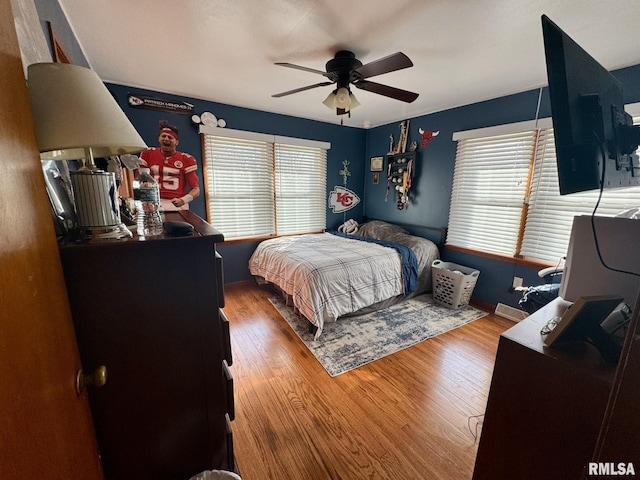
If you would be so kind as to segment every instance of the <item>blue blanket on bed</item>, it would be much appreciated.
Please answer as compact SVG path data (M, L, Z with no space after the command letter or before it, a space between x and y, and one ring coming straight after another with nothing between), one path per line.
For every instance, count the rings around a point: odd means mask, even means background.
M418 286L418 265L417 258L412 249L405 245L399 243L375 239L367 237L339 232L329 232L335 235L347 238L378 244L385 247L394 248L399 254L401 258L403 280L405 295L411 294L417 290Z

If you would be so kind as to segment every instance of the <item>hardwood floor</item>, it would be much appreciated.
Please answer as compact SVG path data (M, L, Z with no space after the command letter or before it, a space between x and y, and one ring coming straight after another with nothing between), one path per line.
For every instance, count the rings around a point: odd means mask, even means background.
M434 479L451 480L471 478L477 449L476 437L481 428L479 415L484 414L499 335L514 324L505 319L491 315L397 353L336 377L331 378L268 301L274 294L271 288L248 283L225 286L225 312L230 321L235 392L235 418L233 425L235 455L243 480L283 480Z

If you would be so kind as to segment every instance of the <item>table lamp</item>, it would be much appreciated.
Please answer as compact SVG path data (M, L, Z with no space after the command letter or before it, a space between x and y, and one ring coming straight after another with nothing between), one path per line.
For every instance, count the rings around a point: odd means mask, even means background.
M34 122L36 139L42 160L60 160L85 159L85 164L81 169L70 173L78 227L84 236L113 239L131 237L131 233L121 221L118 197L114 173L101 171L95 164L94 157L100 158L139 152L147 146L96 73L90 69L76 65L59 63L37 63L28 66L28 88Z

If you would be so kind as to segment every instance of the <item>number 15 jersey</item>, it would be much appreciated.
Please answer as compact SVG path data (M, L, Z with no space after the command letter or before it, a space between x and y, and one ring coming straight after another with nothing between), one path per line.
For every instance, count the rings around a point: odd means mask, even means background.
M197 163L194 157L186 153L178 151L169 157L165 157L160 148L151 148L142 152L140 156L143 165L150 168L151 173L158 183L160 188L160 197L167 199L179 198L185 195L193 188L198 187Z

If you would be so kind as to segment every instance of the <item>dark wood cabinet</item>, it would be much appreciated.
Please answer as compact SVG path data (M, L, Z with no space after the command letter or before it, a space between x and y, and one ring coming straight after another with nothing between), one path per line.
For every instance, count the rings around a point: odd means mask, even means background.
M582 478L593 455L614 379L616 365L605 362L595 347L584 342L569 343L552 348L545 345L540 330L551 319L563 313L558 298L507 331L500 338L486 412L473 475L473 480L530 479L562 480Z
M234 470L233 442L230 422L234 417L232 361L228 321L221 309L224 305L222 258L216 253L216 243L223 240L222 234L191 212L167 213L167 220L187 221L196 228L189 236L175 237L164 235L147 239L99 240L78 243L64 242L60 244L61 258L83 367L88 373L105 364L108 374L107 383L101 388L89 387L89 398L106 479L187 479L201 471L213 469Z

